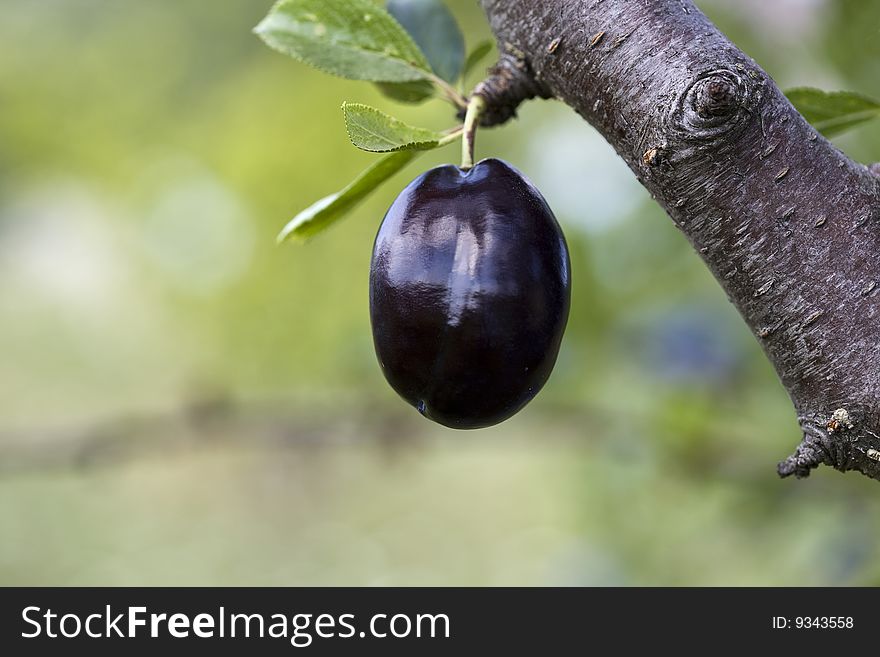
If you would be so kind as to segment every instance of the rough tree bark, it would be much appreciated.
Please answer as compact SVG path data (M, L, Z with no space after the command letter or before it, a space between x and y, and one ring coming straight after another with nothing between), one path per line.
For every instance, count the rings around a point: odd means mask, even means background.
M880 238L880 178L867 167L849 159L800 117L767 73L729 41L689 0L481 0L503 55L489 77L475 92L485 96L491 109L483 121L487 126L505 121L522 101L536 96L563 100L602 133L701 255L762 346L794 403L804 438L794 453L778 465L779 475L803 477L822 462L842 471L855 470L880 481Z

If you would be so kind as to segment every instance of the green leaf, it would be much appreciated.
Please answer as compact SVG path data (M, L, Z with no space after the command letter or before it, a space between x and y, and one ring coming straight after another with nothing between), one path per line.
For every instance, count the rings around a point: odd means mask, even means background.
M492 41L486 40L475 46L469 54L465 62L462 77L466 78L473 70L491 51L494 45Z
M457 80L461 72L464 59L464 39L456 20L442 0L388 0L387 5L388 12L404 27L425 55L433 70L438 76L450 82Z
M418 155L418 151L398 151L389 154L378 160L341 191L321 199L295 216L284 228L277 238L277 242L291 241L304 242L324 230L338 220L342 218L380 185L400 170Z
M349 138L356 147L369 152L389 152L403 150L428 150L438 147L444 134L412 126L369 106L361 104L343 103L342 107Z
M430 79L432 75L430 65L407 32L383 9L370 0L280 0L254 31L272 48L328 73L351 79L379 82L404 82Z
M436 94L436 87L430 82L422 80L417 81L396 83L376 83L377 87L383 95L393 100L404 103L419 103L429 99Z
M852 92L827 92L817 89L804 87L787 90L786 95L795 107L819 132L828 137L840 134L864 122L880 117L880 102Z

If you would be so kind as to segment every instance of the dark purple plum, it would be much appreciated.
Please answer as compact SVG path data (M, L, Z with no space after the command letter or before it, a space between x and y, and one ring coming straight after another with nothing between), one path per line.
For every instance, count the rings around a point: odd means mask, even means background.
M555 363L568 316L570 301L570 263L565 239L555 217L540 193L519 171L499 159L485 159L466 171L452 165L437 167L418 177L403 190L386 214L375 240L370 277L370 312L375 348L383 373L394 390L429 419L449 427L469 430L497 424L516 413L537 394L548 378Z

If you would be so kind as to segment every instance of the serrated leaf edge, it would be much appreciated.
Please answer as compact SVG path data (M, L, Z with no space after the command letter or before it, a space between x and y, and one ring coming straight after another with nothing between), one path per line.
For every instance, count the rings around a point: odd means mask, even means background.
M402 36L422 58L422 62L412 62L396 57L392 57L403 65L410 68L419 75L408 80L380 80L361 78L356 79L372 82L382 82L391 84L402 82L411 82L420 80L435 81L436 76L425 54L402 25L383 7L375 4L375 10L385 14L399 29ZM268 47L297 61L329 75L336 77L343 77L325 67L306 60L301 57L290 52L281 50L269 42L265 37L266 32L265 25L279 7L291 0L277 0L272 6L269 11L252 30ZM343 46L350 50L367 52L375 54L389 56L386 52L363 47L356 48L350 48Z
M425 130L427 133L432 131L407 124L401 120L387 114L378 109L364 104L344 102L341 107L345 118L346 131L350 142L356 147L366 152L381 153L388 153L409 150L421 151L426 150L431 150L438 147L443 135L436 133L436 138L430 140L409 142L395 146L393 142L388 142L394 147L382 150L366 148L356 143L349 127L349 108L356 107L381 116L404 125L408 128L416 130ZM381 135L379 135L367 129L366 131L381 139L386 139Z

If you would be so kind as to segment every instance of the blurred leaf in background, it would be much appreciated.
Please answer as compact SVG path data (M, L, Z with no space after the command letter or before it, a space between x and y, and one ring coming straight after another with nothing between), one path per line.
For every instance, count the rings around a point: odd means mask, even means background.
M862 124L880 117L880 103L857 93L843 91L829 92L807 87L800 87L786 91L786 95L798 111L821 133L828 138L848 131Z

